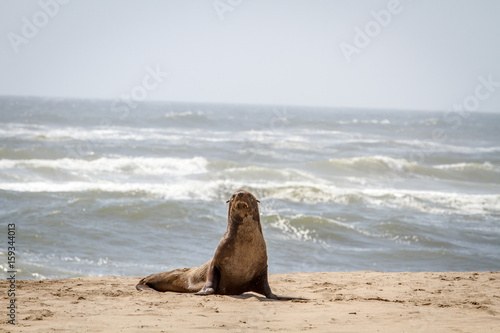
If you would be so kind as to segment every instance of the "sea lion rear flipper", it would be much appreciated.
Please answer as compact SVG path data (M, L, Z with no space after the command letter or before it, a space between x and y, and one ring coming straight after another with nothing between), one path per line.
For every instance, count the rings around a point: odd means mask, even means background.
M158 292L158 291L152 288L146 284L142 283L143 282L142 279L139 283L139 284L136 285L136 289L140 291L145 291L145 290Z
M194 295L205 295L214 294L217 289L220 279L220 272L218 268L213 264L212 264L209 271L207 275L207 278L205 286L198 292Z

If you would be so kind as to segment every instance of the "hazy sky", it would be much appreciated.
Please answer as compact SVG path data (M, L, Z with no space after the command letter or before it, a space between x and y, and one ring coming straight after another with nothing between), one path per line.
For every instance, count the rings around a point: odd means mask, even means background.
M381 1L329 0L182 0L174 1L156 0L129 1L119 0L51 0L29 1L0 0L0 95L24 95L99 98L115 99L127 94L136 100L153 100L351 107L449 110L456 104L466 104L471 110L500 111L500 0L387 0Z

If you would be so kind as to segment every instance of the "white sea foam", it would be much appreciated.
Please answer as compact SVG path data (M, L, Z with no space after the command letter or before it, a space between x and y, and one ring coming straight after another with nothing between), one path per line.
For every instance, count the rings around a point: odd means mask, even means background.
M499 172L500 168L496 166L495 166L488 162L483 162L485 163L459 163L453 164L439 165L435 166L435 168L443 170L465 171L469 170L474 171L490 171Z
M202 195L207 192L208 184L198 181L184 181L181 183L165 184L151 183L127 183L105 182L73 182L72 181L59 183L51 182L34 182L12 183L0 183L0 189L2 190L31 193L44 192L60 193L71 192L103 192L128 194L141 193L147 194L169 200L208 200L213 198Z
M349 158L335 159L331 159L328 161L334 165L338 165L344 167L359 167L363 168L367 171L374 169L380 168L387 169L399 172L403 171L408 168L413 167L418 164L414 162L410 162L405 159L398 159L386 156L376 155L374 156L357 157Z
M317 238L311 230L302 226L296 226L292 225L290 220L286 217L280 215L276 215L270 225L275 228L281 230L283 236L287 239L292 239L302 241L307 241L316 242Z
M10 124L5 127L0 127L0 137L9 138L13 137L20 138L25 138L42 141L64 141L75 140L84 141L90 144L98 145L108 140L123 141L139 141L152 140L177 141L187 137L198 137L200 130L196 129L187 130L155 128L135 128L123 126L108 126L80 127L71 126L63 127L54 127L43 125Z
M475 214L500 213L500 194L477 194L437 191L424 191L404 189L366 187L365 181L349 182L347 178L341 187L336 180L329 180L301 170L290 168L278 169L253 166L235 166L218 170L208 170L208 162L205 158L197 157L189 159L175 158L107 157L93 160L62 159L54 160L0 160L0 169L5 173L14 170L24 169L23 181L4 181L0 183L0 189L21 192L95 192L144 193L167 199L204 200L218 200L222 193L240 188L249 188L258 193L262 200L270 198L310 203L334 202L347 205L358 204L395 209L406 209L435 214ZM397 171L414 165L403 159L395 159L382 156L375 156L366 158L338 159L334 162L349 166L366 163L379 164L388 169ZM64 181L44 179L44 169L50 169L68 173L77 178ZM459 164L448 166L441 166L436 169L460 169L466 167L496 169L493 165L486 164Z
M429 191L404 190L384 189L366 189L361 192L367 203L377 206L382 206L397 209L409 209L427 213L438 214L487 214L492 212L496 212L500 213L500 195L492 194L468 194L451 192Z
M372 119L368 120L367 119L363 120L360 120L355 118L351 120L345 120L337 121L336 123L340 125L344 125L361 124L375 124L375 125L379 124L383 125L387 125L391 124L391 121L387 119L380 120L376 119Z
M281 186L276 185L267 191L267 197L271 198L301 202L316 203L333 202L348 205L360 205L385 207L395 209L407 209L422 212L442 215L455 214L489 214L493 213L500 214L500 195L494 194L467 194L451 192L390 189L337 188L331 185L318 185L305 182L289 182Z
M461 154L488 153L500 152L500 147L496 146L485 147L461 145L448 143L443 140L443 142L432 140L429 136L429 139L425 140L419 139L407 140L401 139L396 142L400 145L406 145L414 148L417 152L421 153L425 156L434 153L449 153L451 152ZM412 154L408 151L408 155Z
M35 169L50 168L56 171L60 171L69 172L74 175L79 176L87 176L106 173L118 174L143 175L154 175L177 176L202 173L206 172L208 163L206 159L201 157L196 157L188 159L176 158L157 158L135 157L104 157L93 160L71 159L72 158L54 159L50 160L46 159L12 160L0 160L0 169Z
M191 111L179 112L174 112L172 111L168 113L165 113L164 117L167 118L176 118L189 117L194 115L199 116L203 116L204 114L203 112L199 111L195 112Z

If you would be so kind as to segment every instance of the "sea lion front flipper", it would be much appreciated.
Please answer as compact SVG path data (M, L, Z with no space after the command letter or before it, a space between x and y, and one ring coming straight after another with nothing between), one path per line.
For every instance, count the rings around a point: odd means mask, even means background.
M270 299L284 301L294 301L292 300L301 301L308 301L308 299L297 297L293 297L283 296L277 295L272 292L268 282L268 272L267 265L257 277L252 281L251 291L253 291L263 295L267 298Z
M273 293L272 292L268 282L268 274L267 265L254 279L251 284L251 286L250 290L256 292L265 296L270 299L278 299L278 296Z
M217 289L220 279L220 272L218 268L212 263L212 264L208 273L207 276L206 284L205 285L199 292L195 293L195 295L207 295L214 294Z

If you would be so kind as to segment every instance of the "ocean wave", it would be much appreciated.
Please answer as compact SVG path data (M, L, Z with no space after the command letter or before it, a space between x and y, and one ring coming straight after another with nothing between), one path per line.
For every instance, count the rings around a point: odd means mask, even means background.
M375 155L375 156L358 157L335 159L331 159L327 162L331 165L335 167L346 168L352 169L353 168L360 170L369 172L372 171L376 171L380 172L393 170L392 171L400 172L413 167L417 165L416 163L410 162L404 159L399 159L393 158L386 156Z
M187 137L201 140L216 137L227 136L229 132L221 131L211 131L209 135L202 135L206 132L198 128L185 129L168 127L147 127L111 126L100 125L85 127L70 126L60 127L55 127L44 125L14 123L10 123L5 126L0 126L0 138L12 138L36 141L87 141L88 143L99 144L107 140L120 141L144 141L148 140L165 141L177 141Z
M347 176L354 176L375 177L387 179L423 177L440 180L463 180L475 182L487 182L500 183L500 167L495 166L488 162L481 163L463 163L440 165L425 165L410 161L406 159L377 155L373 156L331 159L327 162L317 162L311 163L311 165L325 172Z
M468 181L478 182L495 183L497 184L500 183L500 167L493 165L487 161L483 163L460 163L443 165L439 165L435 166L436 169L443 170L452 175L456 178L461 179Z
M411 147L413 150L408 152L408 155L415 154L417 158L421 155L426 156L436 153L445 153L468 154L487 153L491 153L500 152L500 147L496 146L487 146L483 147L479 146L469 146L465 144L461 145L457 143L453 144L447 142L443 140L443 142L433 140L429 137L428 139L416 139L410 140L400 139L394 142L396 144L403 147Z
M113 275L139 275L145 271L159 271L165 269L164 265L153 263L149 264L141 262L130 262L116 261L108 257L102 257L99 253L95 253L95 256L86 258L75 255L71 256L55 253L45 254L33 253L25 253L22 260L17 267L17 273L20 279L52 279L64 277L98 276ZM0 265L0 270L5 268ZM115 259L118 256L114 254ZM130 274L131 271L136 273ZM110 253L114 253L111 249Z
M49 126L41 125L10 124L7 128L0 128L0 137L22 139L34 141L87 141L88 144L100 144L107 140L126 141L165 140L178 140L185 137L185 133L180 131L154 128L142 128L120 127L97 126L89 128L83 127L60 127L54 128Z
M64 155L56 150L49 147L38 147L37 146L35 150L31 145L30 147L20 147L14 148L0 147L0 160L18 160L35 158L40 156L56 159L54 158L64 157Z
M331 202L346 205L365 207L381 207L402 210L408 209L421 212L441 215L458 214L500 214L500 195L494 194L468 194L449 192L390 189L344 189L331 186L315 186L311 184L294 185L294 186L279 186L259 190L264 194L262 198L269 198L302 202L313 204Z
M306 227L302 225L294 225L293 221L295 217L289 217L278 214L269 214L268 212L264 219L271 227L276 229L280 231L281 238L307 242L311 242L315 243L321 241L318 236L313 230Z
M363 191L363 199L369 204L373 206L381 206L394 209L409 209L422 212L441 215L458 214L482 215L483 214L500 213L500 195L492 194L469 194L450 192L426 191L404 190L389 190L372 189Z
M9 169L48 169L65 172L78 176L85 176L94 175L100 173L117 173L135 175L156 175L177 176L201 173L206 172L208 163L206 159L202 157L196 157L188 159L168 157L157 158L149 157L102 157L94 160L87 160L67 158L48 160L37 159L17 160L0 160L0 170Z
M205 113L200 111L194 112L195 111L191 111L177 112L171 111L169 112L164 114L164 118L170 119L174 118L182 118L186 117L187 118L200 117L204 117L205 115Z
M186 180L181 183L168 184L148 183L141 182L131 183L123 183L100 181L102 182L95 181L89 182L77 181L55 182L43 182L45 181L16 183L12 182L4 182L0 183L0 190L17 192L32 193L38 193L42 192L53 193L88 193L92 194L105 193L118 193L136 196L138 194L148 195L167 200L202 200L200 201L214 199L203 195L209 191L210 186L204 186L200 181L188 181Z
M439 165L435 166L435 168L444 170L461 171L485 171L500 172L500 167L492 165L492 164L488 162L483 162L485 163L460 163L443 165Z
M386 156L372 156L330 160L319 164L323 172L334 177L323 176L319 173L293 168L276 168L268 166L247 165L236 162L218 161L209 161L202 157L186 158L150 158L117 156L86 160L64 158L52 160L0 160L0 190L22 192L87 192L91 193L114 192L134 196L139 193L168 200L225 200L237 189L244 188L256 194L261 200L272 199L318 204L330 202L343 205L382 207L394 209L406 209L435 214L500 214L500 194L478 194L393 188L372 182L375 177L401 177L412 178L425 177L444 180L451 179L499 182L499 168L489 163L462 163L449 165L425 166L402 159L391 158ZM318 169L318 164L312 164Z
M384 125L390 125L391 121L387 119L380 120L378 119L368 119L360 120L356 118L349 120L340 120L335 122L336 124L343 125L350 125L354 124L355 125L359 124L366 125L364 124Z
M432 167L423 166L415 162L411 162L402 158L395 158L380 155L370 156L343 158L331 159L327 161L309 163L314 172L319 172L327 178L334 178L338 180L356 180L357 183L365 184L377 181L391 182L397 180L414 178L419 176L440 178L442 176L433 171ZM438 173L445 174L445 172L439 170Z
M355 187L339 187L335 180L331 181L303 171L294 169L279 169L251 166L235 166L221 170L212 170L217 164L211 165L205 158L198 157L190 159L170 158L102 158L90 161L66 159L56 160L0 160L0 168L4 174L16 171L17 179L3 179L0 183L0 189L8 191L25 192L99 192L142 193L170 200L218 200L223 199L239 188L244 188L256 193L263 200L270 198L310 203L320 203L331 202L347 205L367 205L400 209L405 208L439 214L448 214L456 212L475 214L482 214L500 211L500 196L491 194L471 194L436 191L425 191L370 187L360 183ZM409 167L404 160L377 158L361 161L357 159L339 162L350 166L354 164L377 163L381 169L398 170ZM483 169L497 170L493 165L462 165L448 166L448 169L459 170L473 168L474 172L484 173ZM57 170L75 177L68 179L47 179L51 175L47 170L52 171ZM19 169L37 171L28 175L19 173Z
M31 141L40 143L51 142L60 142L68 148L72 148L72 141L77 141L91 148L105 145L111 142L146 142L179 143L184 144L187 140L203 144L208 142L217 143L234 143L255 148L261 148L267 145L277 145L288 149L290 144L306 149L309 147L309 138L299 135L291 135L286 130L263 128L256 130L214 130L206 131L201 128L155 127L105 126L77 127L73 126L61 127L55 127L44 125L10 123L5 126L0 126L0 138Z

